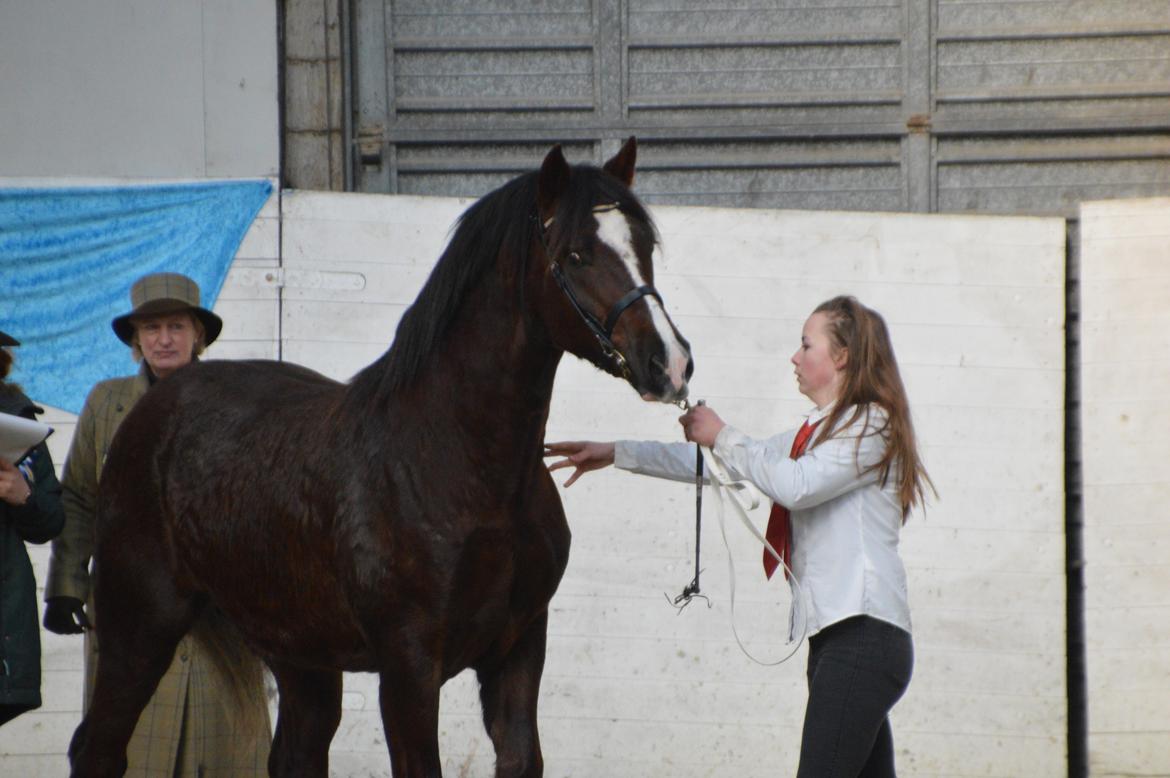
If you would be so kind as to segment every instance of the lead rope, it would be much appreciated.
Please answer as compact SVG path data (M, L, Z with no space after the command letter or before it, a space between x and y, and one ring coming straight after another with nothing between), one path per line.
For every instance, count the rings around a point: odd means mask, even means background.
M672 600L664 593L667 599L679 614L696 597L702 598L710 609L713 605L708 597L700 593L700 585L699 580L701 571L700 564L702 497L704 459L701 447L696 445L696 458L695 475L696 497L695 560L695 572L693 580ZM701 399L698 404L705 404Z
M747 481L730 479L724 464L711 449L697 446L696 479L696 569L695 578L672 603L679 612L696 596L703 597L711 608L710 600L699 592L699 549L701 522L701 496L704 460L710 475L710 482L715 494L718 520L728 560L730 616L733 634L742 652L752 661L764 666L776 666L786 661L796 654L807 635L807 616L804 591L797 577L782 557L759 531L746 512L759 506L759 495L754 486ZM749 651L740 637L735 623L735 567L726 530L724 504L725 498L732 503L741 522L787 573L792 586L793 598L789 613L789 651L774 661L761 661ZM684 409L690 407L683 402Z

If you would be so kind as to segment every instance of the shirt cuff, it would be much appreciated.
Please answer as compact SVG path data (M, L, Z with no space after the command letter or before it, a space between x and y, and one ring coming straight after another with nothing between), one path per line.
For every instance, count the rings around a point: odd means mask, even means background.
M635 451L638 442L632 441L628 441L621 440L615 441L614 456L614 466L620 469L627 470L637 469L638 465L638 460Z
M716 437L712 451L722 459L727 460L732 450L737 447L742 446L747 442L748 436L741 431L730 425L725 425L720 431Z

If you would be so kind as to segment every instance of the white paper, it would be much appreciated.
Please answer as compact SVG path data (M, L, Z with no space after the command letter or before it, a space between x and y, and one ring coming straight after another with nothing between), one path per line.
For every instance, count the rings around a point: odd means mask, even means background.
M17 464L33 448L46 439L53 430L48 425L16 415L0 412L0 457L13 464Z

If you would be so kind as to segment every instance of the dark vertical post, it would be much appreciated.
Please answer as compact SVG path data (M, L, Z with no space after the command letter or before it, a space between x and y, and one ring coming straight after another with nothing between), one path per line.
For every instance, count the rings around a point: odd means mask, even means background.
M1084 602L1083 505L1083 484L1081 442L1081 430L1079 252L1078 225L1071 219L1067 226L1066 253L1065 391L1065 536L1066 558L1066 640L1067 730L1068 778L1088 778L1088 731Z
M395 163L387 130L393 123L393 9L391 0L352 0L347 4L349 29L346 76L350 105L346 111L348 117L347 146L355 147L349 163L352 167L351 181L353 190L396 194Z
M340 0L338 10L340 25L340 49L339 56L342 90L341 125L343 177L343 190L349 192L355 191L355 171L360 162L354 135L353 66L353 21L354 15L353 0Z

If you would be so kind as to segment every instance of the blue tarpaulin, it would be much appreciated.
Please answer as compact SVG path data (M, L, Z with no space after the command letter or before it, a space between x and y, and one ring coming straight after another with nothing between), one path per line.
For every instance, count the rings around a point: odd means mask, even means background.
M13 350L16 365L8 379L20 384L34 401L78 413L90 388L100 380L137 371L129 350L112 332L110 320L131 310L129 291L133 282L144 274L163 271L183 273L200 284L203 306L212 309L243 236L272 191L266 179L140 186L0 189L0 329L23 343Z

